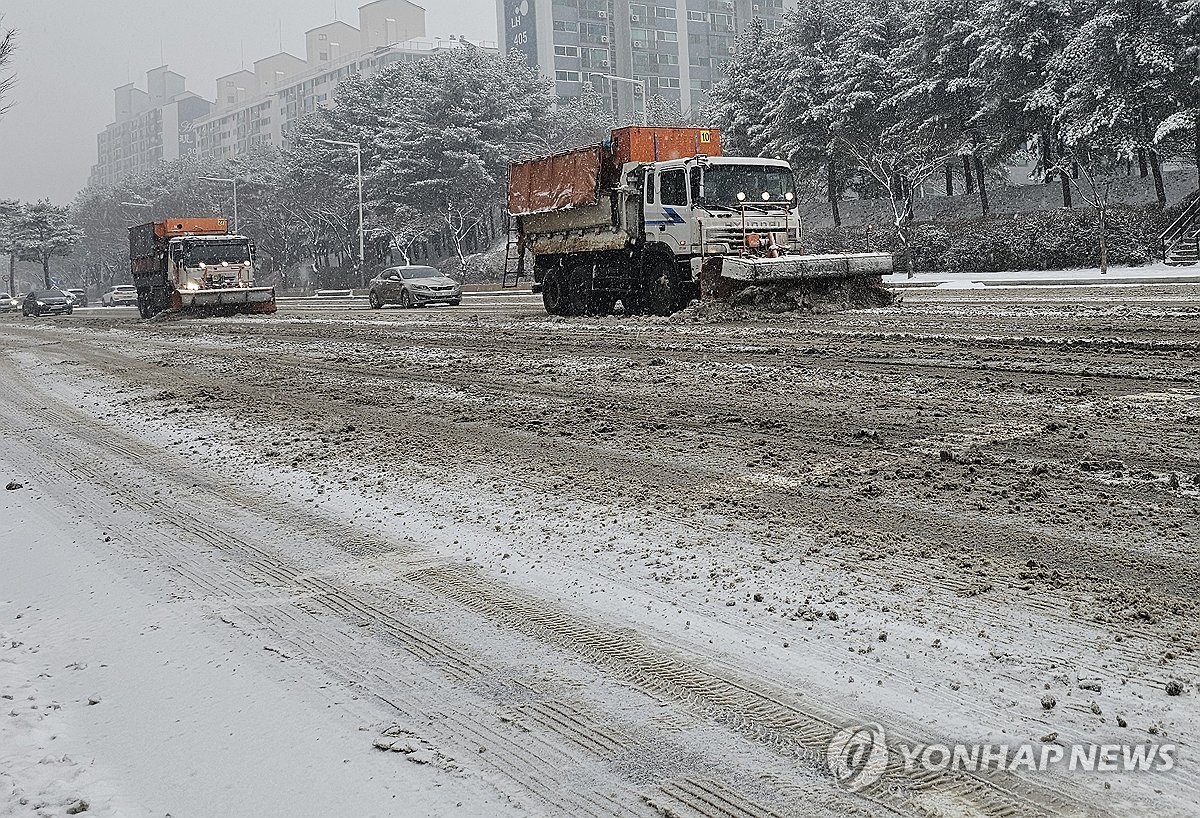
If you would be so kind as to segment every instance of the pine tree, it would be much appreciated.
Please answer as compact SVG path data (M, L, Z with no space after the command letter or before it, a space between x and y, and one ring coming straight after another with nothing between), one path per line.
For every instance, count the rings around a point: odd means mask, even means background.
M1157 126L1155 137L1155 142L1160 144L1173 139L1189 146L1190 159L1196 165L1198 186L1200 186L1200 0L1165 0L1164 7L1174 25L1174 43L1176 48L1178 68L1175 78L1174 89L1178 107Z
M988 211L984 164L992 165L997 141L986 128L987 123L974 117L982 105L986 85L970 69L975 60L976 24L973 6L970 0L924 0L914 4L897 56L903 68L896 105L907 109L918 130L925 138L958 145L957 153L964 157L964 174L968 179L974 175L984 214Z
M81 231L71 220L68 208L55 206L45 199L36 203L24 206L16 218L15 240L19 256L26 260L40 262L43 270L45 287L49 290L52 286L50 274L50 261L54 256L69 255L82 238Z
M1154 139L1158 126L1176 109L1174 95L1179 69L1174 42L1175 24L1156 0L1089 0L1083 11L1081 23L1050 69L1062 89L1061 108L1056 118L1066 146L1077 149L1089 146L1107 152L1115 151L1129 158L1143 151L1148 155L1159 203L1165 206L1166 198L1159 155Z
M6 200L0 199L0 256L4 261L7 267L7 292L15 297L15 267L17 259L18 245L16 232L18 220L22 210L20 202L13 200Z

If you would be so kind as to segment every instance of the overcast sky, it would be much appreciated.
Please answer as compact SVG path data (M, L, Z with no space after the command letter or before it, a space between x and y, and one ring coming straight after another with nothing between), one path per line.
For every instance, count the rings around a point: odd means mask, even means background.
M357 26L357 0L205 0L195 3L172 3L167 0L0 0L1 26L19 29L19 49L15 66L19 84L11 96L12 110L0 120L0 198L68 202L85 183L96 156L96 134L113 120L113 89L131 80L143 88L145 71L164 63L188 78L188 89L210 100L216 77L239 68L244 53L246 65L278 51L282 32L283 49L304 57L304 31L333 20L336 6L339 18ZM461 34L479 40L496 41L495 0L415 0L426 7L429 35Z

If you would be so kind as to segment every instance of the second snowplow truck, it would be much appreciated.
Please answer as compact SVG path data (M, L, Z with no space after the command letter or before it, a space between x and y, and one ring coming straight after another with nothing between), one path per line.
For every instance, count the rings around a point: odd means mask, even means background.
M166 311L206 315L273 313L277 310L274 287L255 287L254 245L247 237L230 234L227 219L220 217L206 218L178 218L131 227L129 231L131 270L137 291L139 311L145 319Z
M751 301L784 293L795 302L832 290L863 289L882 293L880 276L893 270L890 253L812 255L803 253L793 171L786 162L772 159L722 156L720 132L716 129L632 127L616 130L601 144L514 164L509 172L508 207L516 222L516 257L523 265L526 252L533 255L535 292L540 290L547 312L556 315L610 314L620 301L626 314L671 314L698 298Z

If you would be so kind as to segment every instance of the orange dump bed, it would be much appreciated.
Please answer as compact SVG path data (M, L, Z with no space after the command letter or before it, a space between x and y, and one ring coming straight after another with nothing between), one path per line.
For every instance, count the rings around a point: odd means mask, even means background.
M214 217L196 218L175 218L154 225L156 235L161 238L169 238L184 235L226 235L229 231L228 219L223 217Z
M717 157L721 155L721 135L719 130L708 128L629 127L612 131L614 161L619 165L629 162L645 162L666 161L690 158L699 154Z
M605 156L601 146L594 146L514 164L509 171L508 204L510 214L521 215L570 209L597 204Z

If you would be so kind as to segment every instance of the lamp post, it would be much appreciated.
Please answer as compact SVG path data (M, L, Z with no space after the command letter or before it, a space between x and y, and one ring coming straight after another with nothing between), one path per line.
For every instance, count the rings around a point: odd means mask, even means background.
M354 148L356 152L357 164L358 205L359 219L359 251L360 275L365 277L365 232L363 190L362 153L362 144L358 141L346 141L317 138L315 141L338 146Z
M239 226L238 197L237 179L207 176L199 176L198 179L206 181L231 184L233 192L233 231L235 235L240 234Z
M589 73L589 78L597 76L602 77L612 82L622 82L632 84L643 87L643 126L649 126L649 112L648 108L649 94L649 77L641 79L642 80L601 73Z

